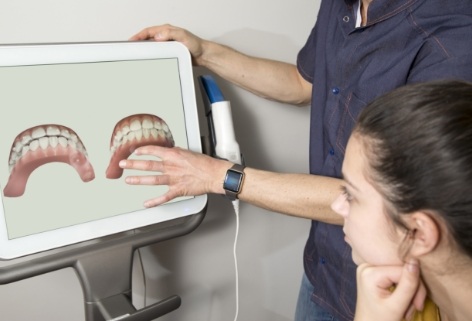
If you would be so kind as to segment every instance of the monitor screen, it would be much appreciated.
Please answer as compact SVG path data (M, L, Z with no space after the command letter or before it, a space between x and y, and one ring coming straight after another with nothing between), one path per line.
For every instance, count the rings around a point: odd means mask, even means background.
M179 198L170 203L149 209L143 208L143 202L165 192L168 188L161 186L134 186L124 183L124 177L142 172L122 171L118 166L119 159L136 158L131 152L137 147L146 145L177 146L201 152L199 128L190 55L184 46L175 42L111 42L103 43L16 45L0 46L0 127L2 131L0 142L0 184L2 191L0 221L0 257L8 259L125 231L200 212L206 204L206 196Z

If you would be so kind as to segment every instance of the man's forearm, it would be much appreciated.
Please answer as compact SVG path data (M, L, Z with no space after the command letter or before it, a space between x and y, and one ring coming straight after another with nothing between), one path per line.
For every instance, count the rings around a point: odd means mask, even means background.
M296 66L283 62L253 57L241 53L229 47L208 41L203 43L204 53L197 61L198 65L205 66L223 78L261 97L276 101L298 105L305 105L309 103L311 98L311 84L304 80L298 73Z
M239 198L244 201L263 208L273 211L294 216L316 220L339 225L343 224L343 218L332 210L330 206L333 200L339 195L340 191L341 180L327 177L305 174L282 174L258 170L251 168L245 168L246 177Z

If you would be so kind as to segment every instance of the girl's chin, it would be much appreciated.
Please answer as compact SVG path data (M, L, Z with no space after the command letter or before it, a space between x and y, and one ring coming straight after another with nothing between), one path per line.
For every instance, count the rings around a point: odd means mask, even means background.
M352 259L356 265L359 265L363 263L366 263L365 260L364 260L359 256L355 250L352 250L352 251L351 255Z
M356 265L360 265L361 264L366 262L362 260L357 257L358 256L352 255L352 258L354 262Z

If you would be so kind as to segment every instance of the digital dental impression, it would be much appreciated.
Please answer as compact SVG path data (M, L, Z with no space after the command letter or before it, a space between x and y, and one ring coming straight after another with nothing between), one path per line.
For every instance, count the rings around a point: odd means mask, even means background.
M54 162L60 162L69 164L75 169L83 182L92 181L95 177L94 169L90 161L85 147L82 141L75 131L63 125L53 124L45 124L32 127L18 134L12 145L9 158L9 169L10 173L8 182L3 191L4 197L18 197L24 195L28 179L33 171L42 165ZM136 148L147 145L156 145L166 147L174 147L174 140L171 132L165 121L156 115L148 114L135 114L122 119L115 125L109 145L111 156L105 175L107 179L116 179L121 177L124 170L118 166L120 160L128 158Z
M88 159L87 152L82 142L77 134L71 129L65 126L54 124L46 124L29 128L21 133L15 138L10 152L9 163L10 176L7 184L4 189L4 196L9 197L18 197L24 194L27 182L30 175L35 169L42 165L53 162L61 162L69 164L76 170L83 182L89 182L95 178L94 170Z
M174 147L174 140L171 132L165 121L156 115L148 114L136 114L124 118L117 123L114 128L110 143L110 150L112 154L109 165L106 171L106 177L110 179L116 179L121 177L123 173L123 169L118 166L120 160L128 158L134 151L138 147L149 145L155 145L165 147Z

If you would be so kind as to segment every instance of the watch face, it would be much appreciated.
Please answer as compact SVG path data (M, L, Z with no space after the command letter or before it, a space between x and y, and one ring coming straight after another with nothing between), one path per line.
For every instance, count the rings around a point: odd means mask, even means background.
M231 191L236 193L239 192L242 178L243 174L240 172L229 170L227 172L226 178L224 182L224 189Z

